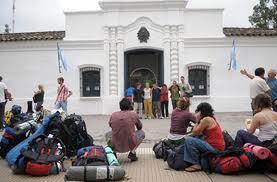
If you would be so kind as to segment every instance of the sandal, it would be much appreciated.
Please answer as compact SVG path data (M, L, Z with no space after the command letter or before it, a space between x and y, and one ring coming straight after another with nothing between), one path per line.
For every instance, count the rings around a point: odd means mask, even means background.
M185 168L185 171L190 172L194 172L201 171L201 169L202 169L200 165L196 164L197 165L193 165L189 167Z

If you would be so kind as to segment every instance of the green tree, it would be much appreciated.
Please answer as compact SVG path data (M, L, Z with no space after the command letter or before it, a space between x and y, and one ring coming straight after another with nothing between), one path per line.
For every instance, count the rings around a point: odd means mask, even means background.
M260 3L254 6L253 11L254 9L253 15L249 17L249 20L252 25L257 28L263 28L265 29L270 27L271 17L271 11L268 5L268 4L270 0L260 0Z
M277 28L277 0L273 0L272 3L273 3L272 10L272 15L273 27L276 28Z

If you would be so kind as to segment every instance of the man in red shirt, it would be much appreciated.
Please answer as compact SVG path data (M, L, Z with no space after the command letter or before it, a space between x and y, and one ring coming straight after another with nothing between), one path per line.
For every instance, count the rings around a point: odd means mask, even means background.
M128 158L132 161L136 161L138 159L135 151L137 148L141 143L145 137L145 133L142 130L142 124L137 113L133 112L130 110L131 106L131 102L126 98L123 98L120 102L120 107L121 111L117 112L114 112L111 116L109 123L109 125L112 129L112 131L107 133L106 134L106 139L111 148L116 152L122 153L129 152Z
M62 108L63 111L67 113L67 100L72 94L72 93L67 87L64 83L64 79L63 77L59 77L57 80L59 85L57 91L57 95L56 99L55 104L56 109L58 109Z

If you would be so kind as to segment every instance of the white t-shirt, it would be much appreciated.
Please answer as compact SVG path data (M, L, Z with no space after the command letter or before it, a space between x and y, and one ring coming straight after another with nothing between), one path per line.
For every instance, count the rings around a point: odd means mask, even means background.
M148 88L144 88L144 99L151 99L151 88L146 89Z
M4 90L8 88L7 87L5 83L1 82L0 83L0 103L5 102L5 95Z
M261 94L265 94L266 92L270 90L270 88L267 84L265 80L260 77L256 76L251 80L250 87L250 95L251 99L254 99L257 95Z

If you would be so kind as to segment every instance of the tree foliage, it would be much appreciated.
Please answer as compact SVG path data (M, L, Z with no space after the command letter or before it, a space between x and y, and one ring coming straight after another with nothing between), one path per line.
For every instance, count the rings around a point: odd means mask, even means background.
M249 18L250 23L255 27L258 28L268 29L269 28L277 28L277 0L260 0L260 3L254 6L253 10L254 10L253 14Z

